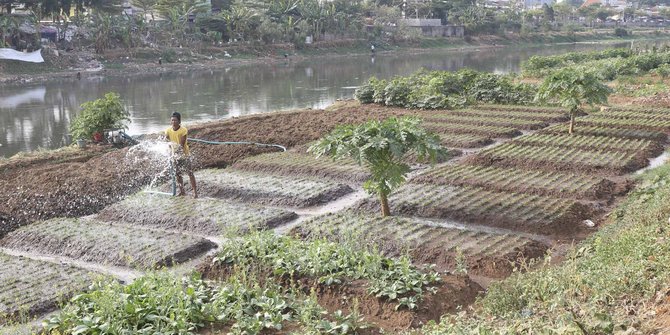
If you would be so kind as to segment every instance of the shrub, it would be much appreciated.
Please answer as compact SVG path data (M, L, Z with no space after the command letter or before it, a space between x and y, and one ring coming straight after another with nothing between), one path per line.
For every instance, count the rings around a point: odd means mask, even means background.
M107 93L104 97L96 100L83 103L81 106L82 111L72 122L70 126L70 133L74 139L82 139L91 138L96 132L101 132L105 129L121 128L126 129L124 122L129 120L129 113L123 105L118 94L114 93Z

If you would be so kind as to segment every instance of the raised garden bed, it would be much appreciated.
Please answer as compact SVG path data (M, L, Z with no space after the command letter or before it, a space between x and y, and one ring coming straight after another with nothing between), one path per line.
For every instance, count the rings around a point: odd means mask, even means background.
M230 228L246 230L250 228L262 229L273 228L296 218L297 214L285 210L263 207L216 199L194 199L187 197L176 197L143 193L139 193L102 210L98 215L99 220L124 222L140 226L166 230L186 232L204 235L219 235Z
M450 114L456 115L469 116L492 117L503 117L513 119L517 119L532 120L544 122L563 122L569 120L569 115L566 111L546 112L539 113L532 111L499 110L475 109L462 109L450 111Z
M15 320L27 320L34 316L49 312L78 292L83 291L91 282L87 271L64 264L56 264L11 256L0 253L0 325L4 325Z
M629 129L604 126L593 126L578 124L580 125L575 126L574 133L576 135L601 136L626 138L635 139L642 139L653 140L663 142L667 141L667 134L660 131L656 131L636 129ZM568 124L560 124L548 127L540 131L541 133L564 134L568 134Z
M514 168L462 164L460 165L444 165L430 170L411 179L411 183L434 185L476 186L495 191L507 191L541 195L576 198L580 199L584 198L594 200L612 198L615 186L613 182L600 176L539 170L522 170Z
M484 104L479 104L470 108L475 109L493 111L499 111L503 112L510 111L517 111L537 113L555 113L559 112L566 113L568 112L566 108L560 107L536 106L512 105L506 105Z
M216 246L213 242L201 238L163 231L142 229L123 225L104 223L95 220L59 218L27 225L11 233L0 241L0 246L14 250L38 254L44 254L56 256L63 256L82 261L119 266L127 266L141 269L168 266L189 260Z
M411 184L402 187L389 198L392 215L413 216L440 219L449 219L483 225L499 227L540 234L565 235L569 236L581 230L581 220L590 219L593 211L590 207L575 200L541 196L510 192L496 192L477 187L461 187L438 185ZM370 198L361 202L357 207L360 210L378 212L378 200Z
M635 153L617 151L601 150L597 151L583 150L576 148L546 147L529 146L515 143L507 143L479 152L476 156L470 157L470 161L478 164L531 169L542 169L562 171L571 170L578 172L595 172L621 174L632 172L647 165L648 161Z
M492 126L473 125L463 124L456 124L437 122L424 122L423 125L426 129L433 131L439 135L446 134L475 134L495 138L501 137L506 138L514 137L523 134L517 129L512 127Z
M548 126L548 122L534 120L522 119L518 119L501 116L499 117L488 117L476 115L464 115L442 114L430 114L422 117L428 122L434 123L436 122L441 123L474 125L481 126L488 126L509 127L517 129L536 130Z
M573 135L567 134L533 134L515 139L513 143L538 146L547 146L569 148L576 148L588 150L606 150L638 153L645 158L657 156L663 151L663 146L658 141L654 141L643 139L635 139L616 137Z
M492 144L494 140L487 136L478 135L474 134L439 134L443 146L457 148L477 148Z
M636 129L653 131L666 132L670 131L670 119L659 119L637 118L621 118L602 115L588 115L590 116L581 117L576 119L576 128L583 125L600 126L605 126L617 128Z
M335 161L329 158L325 157L316 158L315 155L289 152L283 152L281 153L272 153L264 154L247 158L238 162L233 165L234 169L246 171L262 172L280 175L297 176L306 176L326 178L334 180L359 183L369 178L369 173L362 167L357 164L352 160L341 160Z
M520 262L542 256L547 251L547 245L518 235L488 232L461 227L456 228L441 226L439 222L407 217L384 217L359 214L349 211L315 217L294 228L291 232L306 238L326 238L333 241L352 239L376 247L388 256L399 256L407 252L417 264L436 264L438 270L465 270L469 273L491 277L504 277L510 274Z
M329 202L354 191L347 185L324 180L317 180L313 178L279 176L229 169L209 169L196 172L196 177L201 195L267 205L303 207L318 205Z

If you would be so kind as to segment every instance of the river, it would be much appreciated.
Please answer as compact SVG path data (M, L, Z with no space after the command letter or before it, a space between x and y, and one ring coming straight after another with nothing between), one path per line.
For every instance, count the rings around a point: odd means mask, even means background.
M517 47L460 51L452 50L432 50L414 54L385 52L372 57L368 55L315 57L300 61L288 60L274 64L257 64L232 67L218 70L145 76L118 77L110 76L86 76L80 80L68 79L15 86L8 85L0 88L0 156L8 157L22 151L30 151L42 148L56 148L66 144L67 127L78 112L81 103L99 98L107 92L119 92L132 117L127 133L134 135L161 131L169 125L169 116L173 111L181 112L184 124L228 118L243 115L299 108L324 108L338 99L352 98L355 89L370 77L387 78L397 75L408 75L422 68L454 71L464 68L501 73L519 72L521 62L533 55L557 54L572 51L593 50L611 47L627 47L630 43L604 45L596 44L559 45L521 48Z

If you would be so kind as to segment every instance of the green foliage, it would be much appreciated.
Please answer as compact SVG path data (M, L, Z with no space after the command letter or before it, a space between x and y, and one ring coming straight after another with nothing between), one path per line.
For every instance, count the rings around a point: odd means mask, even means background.
M535 90L531 84L515 84L512 76L504 76L464 69L457 72L437 71L420 71L408 77L395 77L391 81L379 80L373 77L364 85L357 89L355 96L361 103L380 103L384 105L431 109L444 108L458 108L475 103L485 103L524 104L532 102Z
M72 122L70 126L70 134L77 139L85 139L90 138L95 132L101 132L105 129L120 128L127 128L124 122L129 121L129 113L125 108L122 103L119 95L115 93L107 93L104 97L93 101L86 102L81 105L81 112Z
M420 271L413 266L408 258L394 259L385 258L379 251L362 250L351 245L334 243L323 239L304 241L289 237L276 235L272 232L255 232L227 242L213 261L217 263L234 265L246 272L251 268L260 266L272 270L273 275L281 277L312 277L327 285L342 283L346 280L364 279L368 281L368 289L371 294L398 302L398 307L405 306L413 310L425 291L433 291L432 287L441 280L435 271Z
M527 333L532 329L540 329L553 334L608 334L639 329L639 317L645 313L646 304L654 305L653 299L656 294L665 294L664 288L670 278L670 246L667 242L670 233L667 222L670 210L670 166L666 165L646 173L640 178L638 186L610 217L612 222L604 226L594 235L571 250L560 266L552 265L550 256L535 271L516 274L504 281L491 285L486 296L479 302L479 311L469 316L462 315L445 318L442 324L424 328L423 334L514 334Z
M70 302L59 314L48 319L45 324L47 330L56 330L69 334L125 334L131 331L136 334L152 334L159 330L164 333L183 334L193 331L211 318L208 308L208 303L212 295L211 290L201 281L195 278L188 278L183 281L167 274L155 274L142 277L125 286L117 281L101 279L93 284L89 292L73 297Z
M285 289L272 281L261 284L255 278L244 275L234 275L220 284L205 282L196 275L183 278L165 272L148 274L127 285L111 279L97 279L86 293L73 297L61 312L44 321L44 327L51 334L193 334L208 324L230 326L230 334L257 334L267 329L282 330L285 321L298 321L305 334L352 334L364 326L356 310L346 315L339 310L330 315L325 309L318 305L314 296L305 297L299 290Z
M571 113L574 115L583 102L590 105L597 104L606 104L608 97L611 92L610 88L602 83L595 75L589 72L583 72L577 71L571 68L564 68L553 73L545 78L543 82L538 89L536 99L543 102L552 101L557 101L561 106L570 108Z
M369 193L378 194L382 203L382 211L385 216L389 214L386 198L389 193L405 181L405 175L410 171L410 167L405 161L406 156L411 152L416 153L420 161L428 157L432 163L440 156L446 155L446 151L441 146L439 137L420 127L420 120L416 118L390 118L384 121L371 121L357 126L351 125L340 126L310 147L308 151L320 156L329 156L335 159L352 158L359 164L366 166L371 171L371 177L365 182L364 187Z

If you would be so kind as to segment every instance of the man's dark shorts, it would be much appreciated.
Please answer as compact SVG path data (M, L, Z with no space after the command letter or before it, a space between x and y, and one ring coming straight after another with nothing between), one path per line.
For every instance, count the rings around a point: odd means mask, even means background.
M188 174L192 173L192 164L193 166L191 155L186 155L188 156L182 156L178 158L175 159L175 173L179 175L180 174Z

